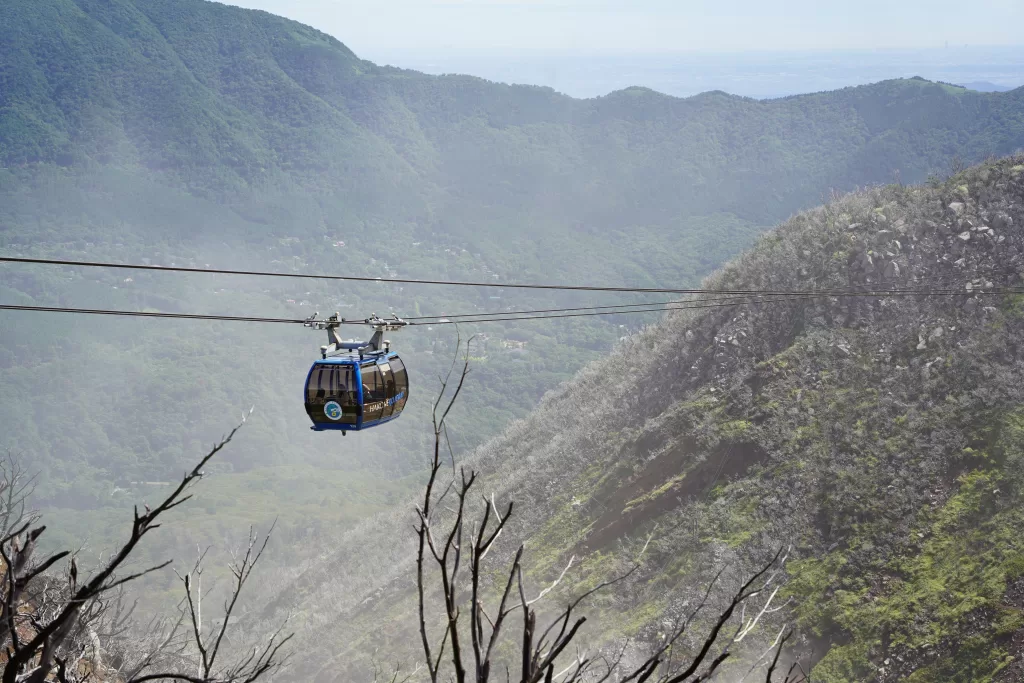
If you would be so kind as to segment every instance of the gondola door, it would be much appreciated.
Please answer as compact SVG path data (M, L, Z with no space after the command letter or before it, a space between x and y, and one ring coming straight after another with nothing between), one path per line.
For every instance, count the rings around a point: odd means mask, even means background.
M409 387L408 374L403 361L397 356L390 357L390 365L395 383L395 396L393 402L393 416L396 417L404 410L409 393Z
M385 406L385 389L380 369L376 363L369 363L361 366L363 397L363 417L364 423L374 423L380 420Z
M380 370L383 382L385 402L381 417L383 420L391 417L394 409L395 385L395 378L389 363L382 363L378 366Z

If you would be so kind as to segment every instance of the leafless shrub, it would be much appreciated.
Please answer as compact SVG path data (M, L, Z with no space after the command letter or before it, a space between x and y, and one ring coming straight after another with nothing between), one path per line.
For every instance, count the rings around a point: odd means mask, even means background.
M35 514L27 509L27 502L34 490L35 484L35 477L27 474L13 454L9 452L0 464L0 532L5 538L15 528L20 526L27 521L34 522L36 518Z
M235 436L240 425L216 444L156 508L135 509L129 538L90 578L80 581L76 557L71 556L64 576L54 576L50 569L72 554L65 550L34 563L33 556L46 527L38 525L35 517L25 512L25 500L32 483L11 459L0 470L0 521L4 529L0 544L3 575L0 587L0 644L3 648L2 683L76 683L107 678L132 683L159 680L174 680L195 683L250 683L279 668L283 662L281 648L289 640L278 632L241 659L223 667L216 664L233 609L267 542L256 548L256 537L251 535L247 553L233 568L236 584L225 608L226 617L211 641L203 638L187 576L185 581L187 609L179 619L151 621L147 642L131 644L133 604L129 605L122 589L131 582L169 565L170 561L138 571L124 571L128 561L143 538L160 526L161 516L191 499L191 487L203 477L204 468ZM192 649L198 652L200 663L195 674L186 673L183 667ZM100 660L105 638L114 660L111 667ZM185 638L185 615L192 623L192 639Z
M420 635L427 672L432 683L438 683L450 666L454 683L487 683L494 672L499 644L513 616L520 630L517 647L520 683L594 683L679 683L708 680L733 653L732 647L746 639L764 615L782 608L773 606L787 553L781 550L739 587L724 610L716 616L694 655L677 660L674 651L708 606L708 600L722 572L711 582L699 603L682 618L639 666L624 665L625 645L615 656L589 655L575 644L587 618L579 614L580 605L592 595L629 578L640 566L638 558L627 572L601 583L572 600L545 625L541 623L536 608L564 578L573 563L571 559L556 581L529 600L523 582L523 545L519 546L491 607L486 607L482 582L490 573L484 562L513 514L514 503L499 508L493 496L482 498L480 516L471 520L468 505L478 473L457 468L448 442L445 421L464 384L469 368L467 352L456 380L452 377L456 364L448 372L434 407L434 450L422 504L417 507L417 581ZM439 638L431 636L428 621L427 565L432 563L440 580L444 628ZM752 663L744 679L760 667L766 667L765 681L772 681L782 649L792 633L784 626L769 648ZM442 441L450 457L451 479L444 485L438 479L444 465ZM786 682L804 680L795 664L785 676ZM451 522L439 525L441 509L449 513ZM505 679L511 680L510 666L505 665ZM760 601L747 617L747 608ZM446 500L452 500L449 509L442 508Z

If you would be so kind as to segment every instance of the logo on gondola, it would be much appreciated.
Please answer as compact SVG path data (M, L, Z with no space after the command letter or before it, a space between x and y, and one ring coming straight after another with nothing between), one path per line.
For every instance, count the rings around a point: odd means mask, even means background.
M367 413L373 413L376 411L380 411L386 408L396 405L405 398L405 391L403 391L391 398L385 400L372 403L366 403L363 410Z
M330 419L336 421L341 419L342 415L342 407L335 401L329 401L324 406L324 414Z

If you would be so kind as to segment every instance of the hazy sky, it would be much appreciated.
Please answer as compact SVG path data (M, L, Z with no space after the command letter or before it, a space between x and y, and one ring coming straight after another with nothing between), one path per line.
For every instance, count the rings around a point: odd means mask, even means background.
M227 0L231 4L265 10L299 20L335 36L365 58L378 60L395 50L514 49L592 51L654 51L673 50L728 51L845 48L940 47L947 41L952 45L1008 45L1023 44L1024 0Z

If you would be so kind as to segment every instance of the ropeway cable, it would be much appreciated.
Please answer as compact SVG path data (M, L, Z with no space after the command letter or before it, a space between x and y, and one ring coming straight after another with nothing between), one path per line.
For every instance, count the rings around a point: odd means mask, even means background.
M0 310L58 313L70 313L127 317L141 317L198 320L295 324L306 324L310 319L300 318L277 318L263 317L140 311L109 309L93 309L70 307L58 307L0 304ZM722 303L717 304L670 307L662 307L625 311L607 311L584 313L493 318L481 320L446 320L439 322L411 321L408 325L428 326L448 324L494 322L505 321L547 319L599 315L613 315L621 313L646 313L734 305L738 303ZM366 325L364 320L346 320L342 319L339 324L352 325Z
M113 268L162 272L178 272L328 280L337 281L380 282L404 284L421 284L453 286L491 287L519 289L637 293L655 293L705 295L711 294L774 296L812 295L817 296L879 296L912 295L920 293L920 289L877 286L870 289L777 290L664 288L537 284L529 284L390 278L262 271L237 270L137 264L0 256L0 262L26 264ZM949 290L947 294L963 294L962 290Z
M439 320L430 322L421 320L409 321L409 325L469 324L491 322L505 322L597 316L642 313L650 313L772 303L813 298L824 298L829 295L799 294L784 298L752 298L728 297L715 303L695 302L678 305L626 310L607 310L546 315L532 315L493 317L482 319ZM0 310L59 313L69 313L116 316L202 320L293 324L306 324L311 320L304 318L281 318L140 311L131 311L111 309L97 309L0 304ZM978 293L991 296L1003 293L1024 293L1024 290L984 290ZM964 295L963 290L957 290L954 295L947 292L915 292L920 295L936 296ZM342 320L338 322L347 325L365 325L365 320Z
M0 310L58 313L67 313L133 317L165 318L178 319L247 322L298 324L304 323L305 319L270 318L266 317L234 316L142 311L131 311L108 309L92 309L68 307L56 307L0 304ZM365 324L361 321L346 321L346 324Z

